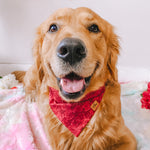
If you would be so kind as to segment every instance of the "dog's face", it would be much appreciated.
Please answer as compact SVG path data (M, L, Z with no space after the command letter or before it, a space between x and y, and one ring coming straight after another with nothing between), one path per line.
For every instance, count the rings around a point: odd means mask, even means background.
M34 48L35 50L35 55L39 55L36 58L36 63L39 68L43 68L44 72L49 78L50 82L50 86L54 87L60 91L60 95L67 101L79 101L84 95L93 90L97 89L104 84L108 77L112 77L115 81L116 77L116 69L115 67L117 59L118 49L119 45L118 44L117 37L112 30L112 26L88 8L82 8L72 9L69 8L65 9L61 9L56 12L39 27L38 33L38 37L36 40Z

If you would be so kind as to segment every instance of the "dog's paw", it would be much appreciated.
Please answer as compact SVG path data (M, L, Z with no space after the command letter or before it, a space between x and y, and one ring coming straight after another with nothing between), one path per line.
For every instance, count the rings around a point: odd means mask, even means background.
M36 99L34 95L33 97L34 93L33 95L31 94L27 95L26 95L25 99L27 103L31 103L36 102Z

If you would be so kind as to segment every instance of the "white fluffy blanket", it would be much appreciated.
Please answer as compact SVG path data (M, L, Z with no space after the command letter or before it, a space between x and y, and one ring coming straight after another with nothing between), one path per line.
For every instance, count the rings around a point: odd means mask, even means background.
M41 116L35 103L29 104L25 102L24 97L24 91L22 85L18 85L16 89L1 89L0 92L0 150L36 150L34 149L43 150L51 150L51 148L47 141L45 133L42 125ZM146 90L147 82L129 82L131 83L121 84L122 92L121 100L122 104L122 114L125 120L126 125L130 128L136 137L138 144L138 150L150 150L150 110L141 109L141 101L140 103L141 96L140 96L143 91Z
M122 108L122 114L124 118L125 122L128 127L132 131L136 138L138 143L138 150L150 150L150 110L144 109L141 108L141 101L140 103L142 93L147 90L147 83L145 82L128 82L130 83L122 84L121 83L122 94L121 98Z

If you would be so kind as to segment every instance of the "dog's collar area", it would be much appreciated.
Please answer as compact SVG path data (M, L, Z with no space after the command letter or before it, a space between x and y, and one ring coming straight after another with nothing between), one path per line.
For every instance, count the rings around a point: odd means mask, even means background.
M62 99L59 94L59 91L54 89L55 88L50 87L49 98L49 103L50 107L59 120L77 137L78 137L89 121L90 121L98 107L102 99L103 95L105 91L105 87L104 86L97 90L90 93L89 93L78 102L67 102Z

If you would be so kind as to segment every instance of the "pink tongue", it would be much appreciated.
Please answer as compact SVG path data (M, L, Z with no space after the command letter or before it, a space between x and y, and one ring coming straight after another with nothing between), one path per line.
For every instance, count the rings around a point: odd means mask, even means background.
M64 91L68 93L73 93L78 92L82 90L85 83L84 79L78 80L73 80L65 79L61 79L60 83Z

